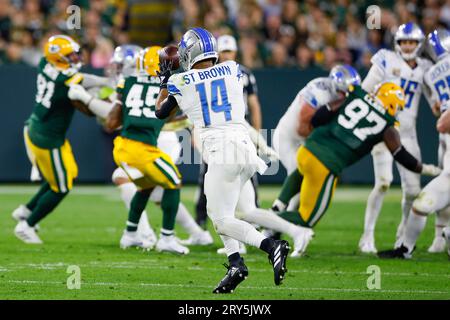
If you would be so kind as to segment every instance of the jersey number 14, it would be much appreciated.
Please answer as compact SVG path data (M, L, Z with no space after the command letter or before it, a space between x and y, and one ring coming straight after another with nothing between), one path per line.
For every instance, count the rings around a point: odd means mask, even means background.
M225 121L231 121L231 105L228 100L228 98L225 81L224 79L218 79L211 82L211 104L208 103L206 91L205 83L200 83L196 85L196 90L199 94L201 104L204 123L206 127L211 126L211 120L210 109L216 113L224 112Z

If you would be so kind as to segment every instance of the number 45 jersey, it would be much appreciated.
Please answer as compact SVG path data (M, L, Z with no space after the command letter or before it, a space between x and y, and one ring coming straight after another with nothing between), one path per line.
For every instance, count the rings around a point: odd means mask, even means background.
M157 146L157 140L165 121L157 118L155 114L155 106L157 97L159 93L159 86L160 82L158 77L138 76L131 76L124 79L120 80L115 91L121 95L122 109L122 127L121 136L133 140L139 141L153 146Z
M330 122L313 130L312 134L306 140L305 147L310 151L332 172L337 176L345 168L356 162L371 151L372 147L383 140L383 134L386 129L395 124L396 119L387 113L383 106L360 87L356 85L353 91L348 96L339 110Z
M172 75L169 80L168 85L168 90L169 94L176 98L179 107L189 118L194 124L195 128L199 130L200 136L202 139L212 135L217 135L221 133L225 133L225 128L230 133L230 128L237 130L246 130L243 125L245 120L245 106L243 88L243 75L237 63L233 61L227 61L209 68L203 69L192 69L186 72Z

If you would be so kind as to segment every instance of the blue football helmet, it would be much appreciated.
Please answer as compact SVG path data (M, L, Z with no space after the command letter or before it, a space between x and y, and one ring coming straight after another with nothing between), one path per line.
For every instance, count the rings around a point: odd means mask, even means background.
M450 51L450 34L448 30L444 29L437 29L432 32L428 35L427 42L427 51L432 60L436 62L446 56Z
M420 53L422 49L425 38L424 34L420 27L417 24L410 22L407 23L400 26L395 34L394 40L395 44L395 51L401 55L403 59L407 60L411 60L416 58ZM417 47L410 53L406 53L402 51L399 42L402 40L413 40L417 41Z
M332 80L338 90L346 93L351 85L361 85L361 78L357 71L353 67L349 65L335 65L331 70L329 76Z
M195 63L205 60L210 59L214 59L214 64L217 63L218 57L218 51L217 42L214 36L208 31L202 28L194 28L187 31L183 36L179 44L179 49L178 50L180 58L180 64L184 71L190 70Z

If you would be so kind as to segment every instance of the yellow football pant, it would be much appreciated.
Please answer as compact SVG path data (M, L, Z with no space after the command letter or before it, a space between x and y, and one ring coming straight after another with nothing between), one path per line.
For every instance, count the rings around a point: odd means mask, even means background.
M303 178L300 193L300 205L299 209L300 217L307 226L312 227L317 223L327 210L333 196L337 181L337 177L305 147L301 146L298 151L297 156L298 169Z
M165 189L175 189L180 187L181 183L181 176L171 157L155 146L149 145L144 143L118 136L114 141L114 145L113 156L116 164L122 168L139 189L143 190L153 188L159 185Z
M78 176L78 168L70 144L67 139L62 146L58 148L50 149L41 148L33 144L29 137L27 130L24 130L24 138L27 151L33 163L36 164L40 172L44 178L49 184L51 188L54 192L65 193L71 190L73 186L73 180Z

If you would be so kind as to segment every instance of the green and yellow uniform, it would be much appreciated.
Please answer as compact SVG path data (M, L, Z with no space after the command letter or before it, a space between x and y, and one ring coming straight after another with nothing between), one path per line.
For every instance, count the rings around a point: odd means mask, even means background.
M75 69L69 69L61 71L52 66L45 58L42 58L38 66L37 85L37 90L34 109L30 117L26 122L27 126L24 133L25 143L32 162L37 165L41 173L50 186L53 191L64 193L72 189L73 179L77 176L78 168L69 143L65 136L72 120L75 110L68 96L68 92L70 84L77 84L81 82L83 78L81 74Z
M121 95L122 109L122 128L121 135L115 139L113 153L116 164L122 168L133 182L141 189L149 189L159 185L166 189L175 189L179 187L181 183L181 176L171 157L162 151L157 146L157 140L165 121L157 118L155 114L155 105L159 90L159 81L158 77L142 76L139 77L131 76L120 81L117 88L117 93Z
M338 176L342 170L356 162L369 153L374 145L382 141L384 131L389 127L394 125L396 121L380 103L376 101L359 86L355 86L354 90L350 93L342 106L330 122L313 130L312 134L307 139L304 146L300 147L297 155L298 169L303 178L300 195L300 206L299 210L301 218L304 224L311 227L315 225L327 210L333 195Z

